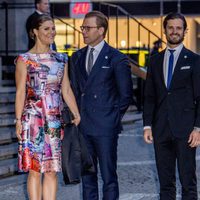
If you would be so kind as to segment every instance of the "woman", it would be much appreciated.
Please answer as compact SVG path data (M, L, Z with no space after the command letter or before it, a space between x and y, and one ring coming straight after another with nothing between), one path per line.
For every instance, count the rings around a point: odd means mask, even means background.
M56 34L54 22L50 16L45 15L41 15L33 21L30 34L35 41L34 47L28 52L18 56L16 64L16 101L15 105L16 117L16 132L19 142L19 148L18 159L19 171L25 172L29 172L27 186L30 200L38 200L42 199L47 200L52 200L56 199L57 183L57 177L56 173L61 171L61 141L63 137L61 122L62 96L67 104L74 116L74 120L72 122L77 126L80 122L80 117L75 98L70 86L67 69L67 56L50 50L50 45L54 42L54 38ZM41 175L44 174L43 181L41 181Z

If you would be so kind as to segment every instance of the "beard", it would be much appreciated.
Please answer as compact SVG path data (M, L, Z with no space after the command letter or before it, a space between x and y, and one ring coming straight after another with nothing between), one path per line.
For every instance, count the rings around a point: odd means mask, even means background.
M171 36L167 37L167 41L168 43L173 45L177 45L183 42L184 38L184 35L178 35L178 39L173 39L173 37L169 37Z

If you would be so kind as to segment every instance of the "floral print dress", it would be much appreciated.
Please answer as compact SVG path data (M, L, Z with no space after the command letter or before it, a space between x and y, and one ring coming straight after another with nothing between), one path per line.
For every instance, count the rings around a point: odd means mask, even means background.
M54 52L52 52L41 54L33 54L28 52L20 55L16 58L22 60L26 65L27 70L26 87L26 94L23 113L22 114L22 141L19 142L18 157L18 166L20 172L28 172L30 169L41 173L48 172L57 172L61 171L61 134L63 134L61 119L62 100L61 91L61 84L63 77L65 64L67 63L67 55Z

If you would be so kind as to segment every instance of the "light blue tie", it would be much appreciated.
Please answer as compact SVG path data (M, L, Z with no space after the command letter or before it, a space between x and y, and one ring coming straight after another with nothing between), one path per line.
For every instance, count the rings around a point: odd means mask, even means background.
M170 54L169 58L168 69L167 84L167 88L169 89L172 77L173 71L174 58L174 54L172 54L176 51L174 50L169 49Z

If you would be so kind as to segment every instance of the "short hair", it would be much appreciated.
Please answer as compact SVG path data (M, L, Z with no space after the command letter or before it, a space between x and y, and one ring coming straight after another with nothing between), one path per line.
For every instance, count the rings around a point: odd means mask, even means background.
M104 29L104 35L103 33L104 37L105 37L108 27L108 19L102 12L98 11L92 11L88 13L85 15L85 18L96 17L96 22L98 27L103 27Z
M169 13L165 18L163 22L163 26L165 30L166 29L167 23L169 20L176 19L181 19L183 22L184 30L188 29L187 28L187 23L185 17L180 13Z
M39 15L36 17L31 21L30 32L29 31L30 36L34 41L35 39L35 35L33 31L35 29L37 29L38 30L41 25L45 22L47 21L51 21L54 22L53 18L49 15L45 14L40 14L42 15Z
M37 4L41 3L43 1L41 0L35 0L35 7L37 10Z

